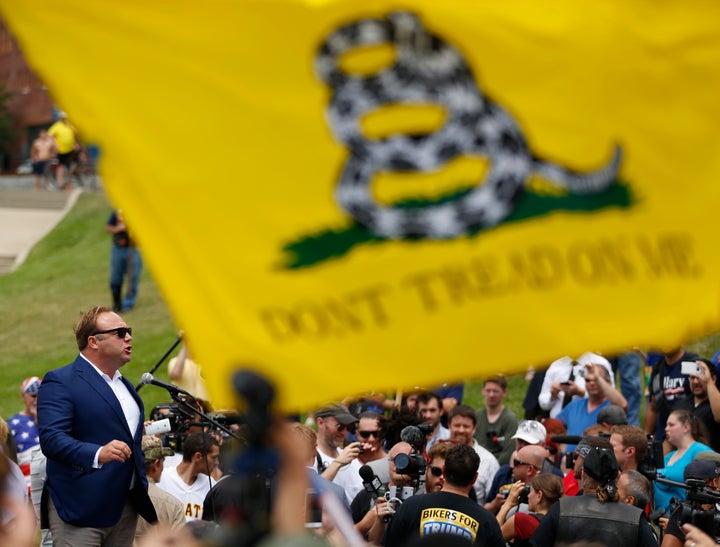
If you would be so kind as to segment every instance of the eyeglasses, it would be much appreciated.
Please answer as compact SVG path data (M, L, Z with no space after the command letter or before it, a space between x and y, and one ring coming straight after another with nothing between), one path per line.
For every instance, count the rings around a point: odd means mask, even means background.
M131 337L133 329L130 327L119 327L117 328L109 329L107 330L94 332L91 336L95 336L100 334L104 334L115 333L119 339L123 339L129 334Z
M343 424L339 422L337 424L337 431L339 432L347 429L347 425Z
M357 434L364 439L366 439L372 436L377 440L380 436L380 432L379 430L369 431L363 431L359 430L358 429Z
M522 466L525 465L529 466L533 465L533 464L519 460L520 459L515 458L513 461L514 467Z
M443 472L441 467L434 466L430 466L429 468L432 475L436 477L441 477Z

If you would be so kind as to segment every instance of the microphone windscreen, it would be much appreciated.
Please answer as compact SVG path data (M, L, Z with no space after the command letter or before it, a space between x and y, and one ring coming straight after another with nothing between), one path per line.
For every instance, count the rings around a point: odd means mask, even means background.
M402 441L406 442L416 448L422 445L425 439L425 436L419 428L415 426L410 425L403 428L400 435Z
M364 482L372 482L373 478L374 478L375 474L373 470L369 465L365 464L359 470L359 474L361 478L362 478Z

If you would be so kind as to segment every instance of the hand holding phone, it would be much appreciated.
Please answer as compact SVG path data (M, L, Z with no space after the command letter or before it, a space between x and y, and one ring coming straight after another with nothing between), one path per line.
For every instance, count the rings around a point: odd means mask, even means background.
M696 376L702 376L702 368L697 362L693 361L682 361L681 364L681 372L683 375Z

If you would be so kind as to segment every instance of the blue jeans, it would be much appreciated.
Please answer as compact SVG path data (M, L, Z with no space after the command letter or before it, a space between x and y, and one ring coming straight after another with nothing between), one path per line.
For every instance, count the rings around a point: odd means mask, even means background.
M120 292L122 288L124 278L128 275L129 267L129 261L132 260L131 273L132 271L131 281L122 302L122 309L129 310L133 308L137 297L137 292L139 280L142 269L142 259L137 247L121 247L117 245L113 245L111 252L110 279L110 287L113 292Z
M640 378L640 369L642 362L641 356L635 351L620 354L615 361L620 374L620 391L627 401L628 406L627 411L628 424L636 426L639 426L640 405L642 397L642 390Z

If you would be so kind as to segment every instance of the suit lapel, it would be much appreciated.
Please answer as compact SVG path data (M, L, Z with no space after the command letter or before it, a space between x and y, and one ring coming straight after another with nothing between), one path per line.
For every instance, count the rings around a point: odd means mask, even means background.
M102 398L106 402L119 418L125 429L131 436L134 440L134 435L130 432L125 415L119 402L115 394L104 378L99 375L87 361L79 355L75 364L78 375L92 387ZM142 414L140 421L142 425Z

